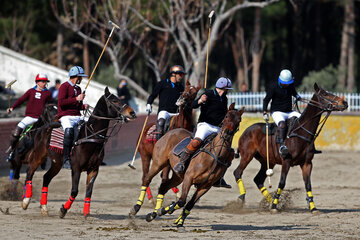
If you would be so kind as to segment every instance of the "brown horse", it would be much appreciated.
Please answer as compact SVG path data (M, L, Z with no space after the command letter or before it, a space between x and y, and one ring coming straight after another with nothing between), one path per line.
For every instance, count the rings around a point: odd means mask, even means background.
M179 115L173 117L169 126L169 130L177 128L183 128L192 131L194 127L191 103L195 98L201 86L196 87L192 86L188 80L187 82L184 91L181 95L177 101L176 105L180 107ZM146 136L150 128L156 124L154 123L149 123L146 127L141 137L141 141L139 147L139 152L141 157L142 163L142 168L143 172L142 179L143 181L149 170L150 164L152 158L155 141L150 141L146 140ZM161 176L163 181L167 181L169 175L170 167L164 168ZM149 186L146 191L150 202L153 202L152 194ZM179 190L176 188L172 190L176 193Z
M285 186L286 178L290 167L297 165L301 167L307 195L307 201L311 212L316 212L317 210L313 201L312 191L310 178L312 169L312 160L314 156L314 142L321 130L326 120L332 111L344 111L348 106L345 100L322 89L315 83L314 87L315 92L312 98L299 118L295 120L295 125L291 128L285 143L289 150L289 153L285 159L280 156L274 135L269 136L269 168L272 169L277 163L282 165L280 180L277 191L272 198L264 184L266 177L267 166L266 155L266 136L263 131L265 123L257 123L247 128L239 139L239 150L241 157L240 165L234 170L234 175L239 187L240 194L239 198L243 201L245 200L245 188L241 178L243 172L251 160L255 157L260 162L261 168L253 180L265 198L271 205L271 211L276 212L280 196ZM320 122L322 113L327 113L324 119Z
M79 135L79 139L72 150L71 158L72 178L72 190L68 201L62 207L59 213L61 218L63 218L78 194L78 188L81 172L87 171L86 192L85 201L83 213L86 218L90 212L90 204L93 186L99 170L99 167L104 157L104 150L105 144L110 136L106 133L111 129L110 135L117 125L128 121L128 120L136 118L136 114L130 106L123 104L119 98L109 92L107 87L105 93L98 101L89 119L80 130ZM49 156L51 160L51 167L45 174L43 178L42 196L40 201L41 207L41 211L43 215L48 215L47 206L47 198L48 186L53 177L56 176L62 167L63 159L62 153L49 149L49 141L52 129L61 125L55 122L43 127L42 131L38 131L35 137L35 146L29 155L29 162L26 179L26 187L25 194L22 205L24 210L28 207L32 194L32 178L35 171L44 158ZM109 127L110 119L115 121L113 126Z
M172 178L165 182L162 182L159 188L157 204L153 212L147 215L146 220L151 221L158 215L170 214L176 210L185 206L183 212L176 222L177 227L182 227L185 219L190 212L197 200L209 190L213 185L217 181L224 175L234 156L234 152L231 147L232 140L235 133L238 129L244 109L238 111L234 109L234 102L230 107L223 121L220 133L208 144L201 148L199 153L192 158L185 173L183 174L173 174ZM173 154L174 147L182 140L191 136L191 132L184 129L174 129L163 136L156 144L154 148L153 161L149 172L143 182L139 199L136 205L131 210L131 216L134 211L139 209L138 205L143 201L146 187L149 185L153 177L161 171L164 167L169 165L173 168L179 161L179 157ZM171 188L180 184L182 181L182 190L180 199L176 202L165 208L161 208L163 198L167 191ZM186 205L186 199L191 185L195 185L196 190L190 201Z
M37 122L35 122L29 130L25 130L16 146L14 150L14 158L10 162L10 172L9 181L11 182L10 189L10 194L15 196L15 194L20 176L20 172L22 164L26 163L26 156L34 146L34 137L37 131L41 129L45 124L48 124L56 118L57 114L57 109L55 104L46 104ZM43 163L42 161L42 168L47 163L45 158Z

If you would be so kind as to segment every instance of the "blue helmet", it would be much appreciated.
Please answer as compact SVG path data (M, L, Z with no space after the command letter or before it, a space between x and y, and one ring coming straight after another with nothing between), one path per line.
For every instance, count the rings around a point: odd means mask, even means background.
M278 79L279 83L289 85L287 84L291 84L295 81L294 80L292 76L292 74L289 70L285 69L281 71Z
M73 66L69 71L68 76L71 77L79 76L82 77L88 77L88 75L86 75L83 68L79 66Z
M216 84L216 88L223 89L229 89L229 90L233 89L232 86L231 80L229 78L221 77L217 80Z

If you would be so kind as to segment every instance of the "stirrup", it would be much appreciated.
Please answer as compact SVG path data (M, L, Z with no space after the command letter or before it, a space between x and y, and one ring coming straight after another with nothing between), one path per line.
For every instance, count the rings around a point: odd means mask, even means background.
M69 160L65 160L63 164L63 168L71 170L70 160L69 162Z
M282 158L285 158L288 154L289 153L288 149L285 145L281 145L279 148L279 152Z
M12 150L7 157L6 160L6 162L11 162L14 158L14 153Z

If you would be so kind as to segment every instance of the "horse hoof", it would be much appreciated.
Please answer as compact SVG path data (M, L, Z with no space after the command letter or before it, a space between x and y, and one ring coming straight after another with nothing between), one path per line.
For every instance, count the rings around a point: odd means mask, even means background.
M129 215L130 217L135 216L140 209L141 207L141 206L137 204L133 206L134 207L130 209Z
M321 213L320 212L318 209L315 208L311 210L311 212L313 215L317 215Z
M42 216L46 217L44 216L50 216L48 214L47 205L41 205L41 212Z
M152 213L147 214L146 219L147 222L150 222L156 218L157 214L156 212L152 212Z
M271 208L273 209L270 209L270 213L275 214L279 213L279 210L275 208Z
M178 232L181 233L185 233L186 231L185 227L181 224L182 225L178 225L177 228Z
M90 213L85 214L84 212L84 217L86 221L89 216L90 218Z
M245 202L245 194L241 194L238 198L240 201Z
M164 207L161 207L161 208L157 210L157 214L158 216L162 216L166 214L167 213Z
M27 209L30 202L31 198L24 198L22 202L22 206L23 210L26 210Z
M63 204L59 211L59 216L60 218L64 218L67 212L67 209L64 208L64 206Z

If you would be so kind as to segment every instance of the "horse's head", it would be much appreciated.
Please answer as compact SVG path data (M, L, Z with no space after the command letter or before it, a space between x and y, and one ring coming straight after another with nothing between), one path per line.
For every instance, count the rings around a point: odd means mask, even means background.
M187 79L185 88L183 92L180 96L176 103L177 106L182 106L186 104L189 104L189 106L194 99L195 99L197 94L201 87L202 86L195 87L190 85L189 79L188 81Z
M55 120L57 116L58 111L57 106L56 104L46 104L43 109L42 113L40 117L44 123L49 123Z
M317 103L321 106L318 106L322 109L326 111L343 111L347 109L348 105L348 103L343 99L345 98L340 97L328 92L325 90L321 88L315 83L314 86L315 94L313 95L317 96Z
M118 118L123 120L126 122L130 120L132 120L136 118L135 110L128 105L123 103L122 102L118 97L113 94L110 93L108 87L106 87L104 96L103 96L107 106L107 117L112 118Z
M235 103L232 103L229 107L228 111L223 121L222 126L223 131L227 132L228 134L233 136L238 129L240 123L242 118L242 115L244 112L245 107L241 107L243 108L239 110L234 109Z

